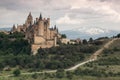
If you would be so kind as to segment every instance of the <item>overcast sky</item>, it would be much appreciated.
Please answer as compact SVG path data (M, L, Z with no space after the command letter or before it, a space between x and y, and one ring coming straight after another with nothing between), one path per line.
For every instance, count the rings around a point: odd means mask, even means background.
M0 0L0 27L12 27L13 24L22 24L24 23L29 12L31 12L33 16L34 19L40 15L40 11L42 13L43 17L50 17L51 19L51 27L55 25L56 24L60 30L73 29L73 28L84 27L99 27L107 29L118 30L120 30L120 0Z

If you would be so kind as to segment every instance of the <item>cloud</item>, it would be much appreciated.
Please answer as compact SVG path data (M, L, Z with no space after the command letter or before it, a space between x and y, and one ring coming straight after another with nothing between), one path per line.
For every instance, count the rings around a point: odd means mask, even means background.
M84 22L83 20L77 19L72 19L66 14L65 16L60 18L57 20L56 21L57 24L80 24Z
M114 7L117 3L115 1L117 0L113 1L115 0L78 0L78 3L75 3L71 4L71 9L76 10L74 9L78 9L85 8L83 9L87 8L89 11L89 9L94 12L100 15L100 16L103 15L102 17L104 17L104 19L116 22L119 22L120 20L120 12L117 12L115 8ZM119 1L118 4L119 3L120 3Z
M10 27L14 24L23 24L27 16L30 11L32 12L34 18L38 17L40 13L40 11L43 15L43 17L50 17L51 19L51 26L55 24L63 27L60 27L60 29L69 28L73 28L77 26L84 26L89 25L87 26L96 25L97 27L101 26L104 27L109 28L109 27L113 29L112 27L114 26L114 29L120 29L119 27L120 23L119 24L120 20L120 0L16 0L0 0L0 25L1 25L0 27L4 25L6 27Z

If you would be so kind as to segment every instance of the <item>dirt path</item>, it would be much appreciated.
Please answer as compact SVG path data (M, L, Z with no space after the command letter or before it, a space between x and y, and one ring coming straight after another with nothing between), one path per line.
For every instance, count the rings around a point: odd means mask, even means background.
M90 58L89 60L85 61L74 66L70 68L64 70L66 71L70 71L74 70L83 65L90 62L97 60L97 56L101 54L104 49L109 47L114 41L118 39L119 38L115 38L113 39L107 43L100 49L95 52ZM36 73L54 73L58 70L45 70L47 71L35 72L31 72L25 73L21 73L21 75L28 75ZM8 76L4 76L4 77L8 77L13 75L6 75ZM2 77L1 75L0 77Z
M118 39L119 38L115 38L113 39L107 43L100 49L95 52L90 58L91 59L95 59L96 60L98 55L100 55L104 49L109 48L109 47L114 41Z

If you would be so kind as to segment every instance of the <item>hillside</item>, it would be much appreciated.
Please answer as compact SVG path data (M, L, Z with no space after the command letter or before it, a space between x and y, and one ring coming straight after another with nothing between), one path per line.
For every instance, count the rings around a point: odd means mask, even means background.
M118 80L120 79L119 75L120 77L120 62L119 64L120 60L120 39L115 41L110 45L110 46L109 48L104 50L102 54L98 57L98 60L87 64L81 67L80 70L83 71L88 70L89 74L87 74L85 73L86 76L94 76L90 78L89 79L87 78L84 79L87 80L95 80L99 79L97 78L98 76L100 80ZM84 74L80 74L78 75L82 75Z
M76 70L71 72L69 71L66 72L62 69L66 68L70 68L69 67L74 65L78 63L88 59L95 51L101 48L102 48L105 43L110 41L110 39L105 39L101 40L101 39L99 40L104 41L102 45L87 43L89 44L80 45L82 44L70 45L61 45L60 47L48 49L39 49L38 53L40 53L36 56L30 56L29 54L25 55L20 53L20 54L15 55L13 54L6 55L0 54L2 55L0 59L1 62L0 62L2 65L4 61L4 64L5 62L4 67L1 67L1 78L0 76L1 80L7 79L5 78L7 77L2 77L3 76L11 75L13 71L17 68L21 71L22 75L18 77L12 77L6 80L10 80L14 79L19 80L23 79L28 80L32 80L36 79L47 80L51 79L53 80L57 80L61 79L66 80L70 79L77 80L82 77L83 80L95 80L99 77L101 77L101 80L109 80L115 78L113 79L118 80L119 78L119 70L118 72L119 66L119 57L115 58L113 56L114 55L118 56L120 50L119 48L120 44L118 44L120 41L120 40L115 41L109 49L106 49L104 50L102 55L100 56L99 57L97 61L89 63L81 67ZM40 73L42 74L33 73L31 72L37 71L37 72L45 69L58 69L58 70L57 72L53 71L49 73ZM114 67L116 69L114 73L108 71L112 69L113 69L114 71ZM104 72L104 67L106 70L106 65L108 69L109 66L111 68L109 69ZM9 67L9 69L5 70L7 68L5 67ZM41 65L41 62L45 62L43 63ZM111 58L108 57L112 56ZM5 66L6 63L7 66ZM112 76L112 77L109 76L113 75ZM107 57L106 55L107 52ZM114 62L111 61L113 60ZM37 62L39 61L40 63ZM14 66L13 64L14 61ZM63 74L65 75L60 75ZM71 76L70 78L68 77ZM11 62L12 60L12 64ZM48 60L48 64L47 62ZM111 66L112 64L112 68ZM3 68L4 70L2 70ZM59 68L60 70L59 72ZM68 62L65 62L66 61ZM104 63L101 63L102 62Z

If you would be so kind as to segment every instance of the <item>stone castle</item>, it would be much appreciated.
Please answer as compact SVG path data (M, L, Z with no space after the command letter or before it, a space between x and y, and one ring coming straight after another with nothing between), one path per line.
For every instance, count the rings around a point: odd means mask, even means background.
M61 36L58 31L58 27L57 29L56 25L52 28L50 28L50 18L42 18L42 17L41 13L38 19L37 17L35 21L33 21L33 16L32 18L31 12L30 12L27 18L27 19L23 25L17 25L17 28L14 24L12 29L11 31L12 33L17 32L21 32L25 34L25 40L26 38L29 42L30 44L31 42L31 50L33 54L36 54L38 49L41 48L49 48L54 46L58 46L57 42L60 40Z

